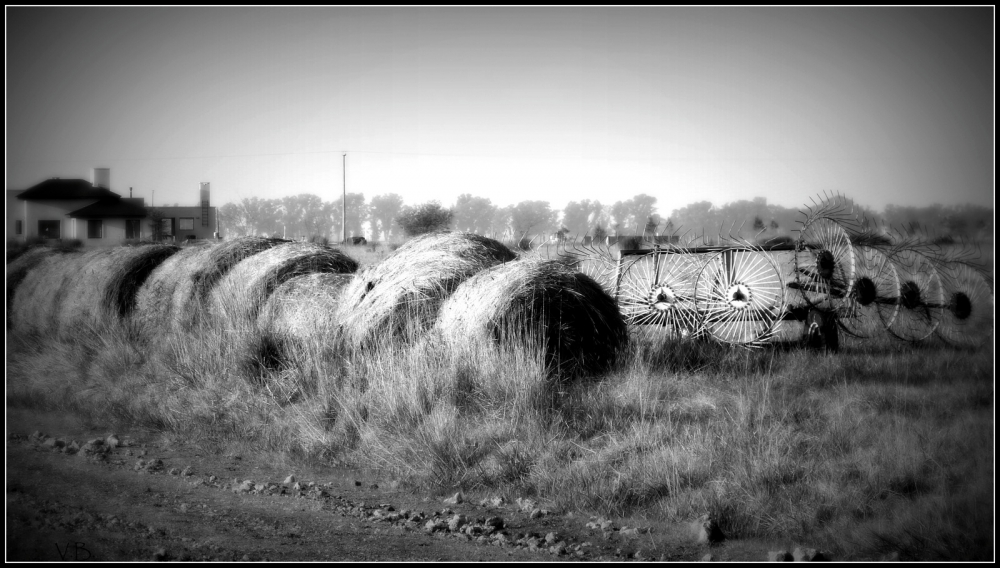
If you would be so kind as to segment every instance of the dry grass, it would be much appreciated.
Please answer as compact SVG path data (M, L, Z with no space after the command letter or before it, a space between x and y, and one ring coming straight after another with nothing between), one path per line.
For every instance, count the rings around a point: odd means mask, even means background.
M83 266L82 262L84 254L73 252L64 254L47 256L29 271L18 288L20 292L15 295L12 313L12 329L18 333L37 334L54 334L59 327L59 315L68 293Z
M473 234L443 232L428 234L412 239L378 263L359 272L341 295L337 318L341 325L346 343L351 349L365 351L379 345L382 337L403 337L407 335L418 335L432 325L440 304L462 282L483 269L516 259L514 253L497 241Z
M338 326L333 316L344 288L351 279L352 275L344 274L316 273L298 276L288 280L276 288L261 310L258 320L258 328L302 340L318 337L332 338Z
M245 329L253 327L260 309L275 290L286 281L297 276L316 273L350 274L359 268L355 261L336 249L312 243L285 243L257 253L236 264L214 287L211 297L211 311L224 330Z
M129 317L136 304L136 296L143 283L159 264L179 250L175 245L154 245L117 247L86 252L79 260L80 268L64 290L65 298L60 308L58 334L76 334L75 328L84 324L95 324L108 319Z
M22 299L51 301L56 295L15 294L15 330L8 341L8 404L73 409L100 418L173 430L202 440L292 451L381 471L430 490L460 486L472 497L494 495L537 498L545 507L594 514L633 515L648 523L689 520L711 513L730 539L753 538L808 544L847 560L873 558L897 550L903 559L989 560L993 555L994 368L992 347L977 351L952 349L939 343L901 344L884 337L859 342L845 337L839 355L772 348L751 351L703 341L653 343L634 341L610 369L585 381L551 381L544 327L515 317L494 329L491 341L468 341L463 349L442 349L436 332L411 343L390 335L376 336L369 356L349 358L316 335L281 345L280 319L289 317L276 299L321 289L320 306L344 301L327 277L307 276L276 289L256 326L246 326L242 345L208 325L146 343L137 339L126 323L111 320L71 339L42 342L24 333L18 316ZM75 274L67 255L56 266L48 256L21 283L25 293L42 284L59 289L64 268ZM480 329L488 314L505 315L522 288L511 283L508 294L486 302L492 288L469 296L483 310L470 329ZM427 324L418 304L411 314L404 303L397 316L419 329ZM473 291L486 274L464 280ZM251 351L262 364L244 364ZM269 353L284 354L268 364Z
M7 329L11 329L13 324L12 315L16 291L31 270L40 263L45 257L55 253L54 249L47 247L32 247L19 254L7 264L5 273Z
M539 342L545 346L545 361L552 373L561 376L602 373L610 367L627 341L626 325L612 298L593 279L558 262L534 257L525 257L509 263L488 268L466 280L443 304L436 325L437 330L452 348L463 350L471 342L498 345L505 342L517 342L519 336L530 342Z
M186 246L162 263L152 272L138 292L133 319L140 324L151 334L158 335L166 331L182 329L182 315L197 312L197 307L188 305L193 301L188 291L193 287L192 281L195 275L205 264L211 255L214 245Z

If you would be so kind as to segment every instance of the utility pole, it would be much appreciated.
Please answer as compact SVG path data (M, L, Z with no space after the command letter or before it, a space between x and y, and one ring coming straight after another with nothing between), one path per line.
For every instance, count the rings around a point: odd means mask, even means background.
M343 192L342 199L343 197L342 206L342 236L341 243L346 245L346 157L347 153L343 153Z

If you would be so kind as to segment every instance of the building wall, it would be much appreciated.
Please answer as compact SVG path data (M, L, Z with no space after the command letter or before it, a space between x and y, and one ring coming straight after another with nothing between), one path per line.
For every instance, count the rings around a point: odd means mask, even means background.
M10 197L12 192L8 192L7 205L7 238L22 240L38 237L38 220L45 220L60 221L60 238L65 239L79 238L71 220L66 214L71 211L84 207L96 202L96 200L53 200L35 201L21 200ZM16 220L23 220L23 235L15 235Z
M126 239L126 219L122 218L111 218L107 219L102 219L103 223L103 237L99 238L88 238L88 219L76 219L72 220L76 223L76 233L82 242L84 247L101 247L120 246ZM139 219L140 225L140 238L149 236L148 219Z
M166 219L172 219L174 230L173 240L179 243L185 240L191 235L196 239L213 239L216 228L216 208L211 206L208 210L207 227L202 222L202 209L199 205L195 207L159 207L155 208ZM181 227L181 219L192 219L192 229L185 229ZM147 227L142 229L146 231Z

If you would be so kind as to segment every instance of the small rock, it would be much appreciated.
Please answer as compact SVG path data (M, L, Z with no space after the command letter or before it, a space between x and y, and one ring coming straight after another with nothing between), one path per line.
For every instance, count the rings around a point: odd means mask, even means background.
M256 492L260 493L265 491L267 487L264 483L256 483L253 488Z
M785 550L779 550L777 551L769 551L767 559L768 561L775 562L792 561L793 559L792 555Z
M153 472L160 471L164 469L164 465L162 460L158 459L154 459L147 462L144 467L144 470L148 472Z
M168 559L168 554L165 548L159 548L154 552L153 557L153 561L164 561Z
M211 483L213 483L217 481L217 477L214 475L210 475L208 478L208 482Z
M558 533L554 532L550 532L546 534L545 539L545 544L551 545L557 542L559 538Z
M639 549L640 550L636 550L633 556L634 560L643 560L648 558L648 556Z
M291 489L294 491L300 491L303 489L302 485L298 482L294 482L292 485Z
M530 519L537 519L543 516L541 510L536 508L536 509L532 510L529 516Z
M630 528L623 527L618 533L625 537L636 538L638 537L640 533L639 529L634 527Z
M452 496L443 500L444 504L459 504L464 502L464 494L460 491Z
M449 531L454 532L458 532L462 526L467 525L467 518L463 515L457 514L448 521L448 527Z
M192 466L189 465L184 468L180 473L181 476L187 477L193 475L193 470Z
M106 437L105 441L104 441L106 445L112 449L118 448L121 444L120 440L115 434L111 434Z
M180 474L180 469L175 467L169 470L169 475L176 476Z
M900 561L900 555L898 551L894 551L885 555L882 559L883 561L896 562Z
M284 485L290 485L296 482L296 480L295 476L291 474L287 476L283 482Z
M439 519L431 519L433 520L428 520L424 527L425 532L431 533L442 530L448 526L445 523Z
M187 513L189 509L188 505L186 504L181 504L179 508L180 512L183 513Z
M701 561L708 562L710 562L714 560L713 554L709 553L701 557Z
M561 556L566 554L567 550L567 546L564 541L560 541L552 545L550 549L550 553L557 556Z
M144 469L146 465L146 461L142 459L138 459L133 468L136 472L137 471Z
M95 439L88 440L87 444L96 447L105 445L104 444L104 439L98 438L93 438Z

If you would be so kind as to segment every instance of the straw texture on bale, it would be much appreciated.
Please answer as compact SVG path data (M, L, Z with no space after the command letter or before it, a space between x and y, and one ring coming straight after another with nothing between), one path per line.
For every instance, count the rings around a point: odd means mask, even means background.
M49 255L53 254L53 249L46 247L33 247L6 264L6 278L5 282L6 292L6 314L7 330L12 328L12 314L15 294L19 286L31 270Z
M200 301L205 301L216 284L235 266L246 258L284 243L293 242L284 239L264 237L248 236L226 241L213 248L204 265L199 267L192 277L190 283L191 289L189 293Z
M66 296L60 311L59 332L67 332L74 326L82 324L95 324L114 319L124 319L130 316L135 307L137 294L142 285L157 266L181 249L174 245L153 244L140 246L124 246L90 251L83 254L79 271L66 291Z
M600 373L613 364L627 340L627 327L614 301L595 280L559 262L537 258L524 258L485 270L464 282L442 306L436 326L448 345L459 348L477 343L544 340L546 364L551 371L563 376Z
M77 252L47 255L30 270L18 287L18 292L15 296L12 314L12 329L16 332L50 334L54 334L58 327L58 318L68 290L76 278L84 257L83 253Z
M184 247L159 265L150 275L137 294L136 307L133 313L133 320L139 322L148 330L164 331L180 329L181 315L196 309L187 305L190 295L184 291L192 288L191 281L196 271L203 267L212 251L217 245L200 245Z
M437 232L419 236L407 242L379 263L363 270L349 283L341 296L337 316L346 345L350 349L368 350L376 347L380 340L403 337L407 330L421 332L432 326L441 302L446 298L465 280L486 268L514 260L516 256L511 250L498 241L475 234L451 232Z
M297 276L314 273L354 273L358 267L357 261L336 249L313 243L292 242L279 245L246 258L230 270L214 288L211 295L211 305L214 317L227 329L250 327L255 321L261 308L276 289L285 282Z
M271 332L298 339L304 339L318 337L331 337L336 330L335 311L342 292L353 276L349 274L316 273L294 277L281 284L268 299L261 310L258 320L258 328L264 332Z

